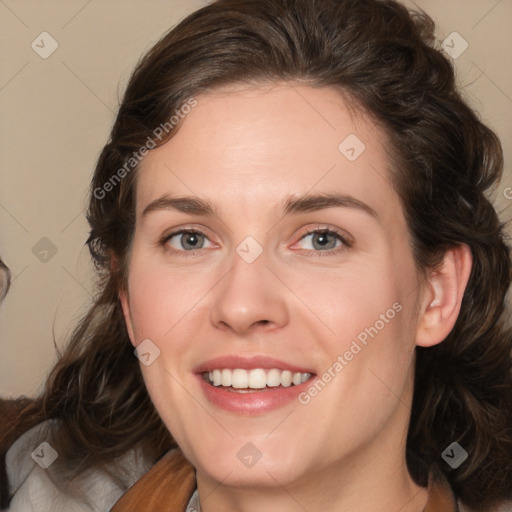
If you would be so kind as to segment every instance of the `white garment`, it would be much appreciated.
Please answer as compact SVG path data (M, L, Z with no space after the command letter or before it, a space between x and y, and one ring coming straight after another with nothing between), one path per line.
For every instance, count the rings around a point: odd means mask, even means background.
M201 512L201 509L197 489L196 489L188 503L187 507L186 512Z
M107 512L127 489L123 489L104 472L99 470L89 470L77 480L74 486L84 493L84 500L60 491L50 477L51 465L45 470L31 457L32 452L43 453L39 447L48 425L44 422L23 434L10 448L6 456L7 473L11 492L14 496L6 512ZM120 459L120 465L126 469L126 487L133 485L152 465L137 451L133 450Z

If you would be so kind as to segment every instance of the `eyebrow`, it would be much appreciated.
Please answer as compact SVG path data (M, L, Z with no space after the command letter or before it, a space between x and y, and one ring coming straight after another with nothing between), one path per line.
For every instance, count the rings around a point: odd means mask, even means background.
M378 220L380 219L376 211L369 205L349 195L331 194L318 194L316 195L307 195L296 197L289 197L285 203L284 210L284 214L309 212L338 207L352 208L361 210Z
M318 211L326 209L339 207L352 208L360 210L379 220L379 216L375 210L367 204L349 195L331 194L309 194L301 196L290 196L284 201L283 210L283 215L294 214ZM206 200L190 196L172 196L167 194L149 203L144 209L142 213L142 218L153 212L165 210L182 212L200 216L218 216L218 212L212 203Z

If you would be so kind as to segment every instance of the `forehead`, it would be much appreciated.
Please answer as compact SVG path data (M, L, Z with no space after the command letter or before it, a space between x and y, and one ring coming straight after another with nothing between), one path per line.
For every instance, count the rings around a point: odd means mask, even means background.
M137 208L139 216L148 203L165 194L197 196L216 204L219 211L244 207L249 211L251 204L260 211L278 208L286 195L314 193L336 193L352 195L368 203L385 217L399 214L402 208L389 180L389 160L386 149L388 142L385 132L365 113L350 107L339 92L330 88L284 83L276 85L240 86L214 90L196 97L197 104L186 117L181 127L169 141L146 156L140 166L137 189Z

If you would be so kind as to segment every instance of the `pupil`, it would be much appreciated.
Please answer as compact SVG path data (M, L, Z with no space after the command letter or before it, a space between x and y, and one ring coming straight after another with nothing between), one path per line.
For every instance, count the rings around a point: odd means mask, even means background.
M196 233L188 233L185 238L184 241L184 247L187 248L187 246L194 248L197 246L198 242L198 234Z

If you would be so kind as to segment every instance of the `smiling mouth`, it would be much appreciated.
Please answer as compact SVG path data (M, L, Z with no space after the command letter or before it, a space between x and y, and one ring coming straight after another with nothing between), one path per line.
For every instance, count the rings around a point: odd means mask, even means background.
M312 373L293 372L289 370L281 370L276 368L267 370L259 368L248 370L237 368L235 369L216 369L202 373L203 380L212 386L239 393L246 393L286 388L296 386L305 383L312 377Z

